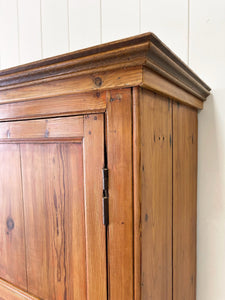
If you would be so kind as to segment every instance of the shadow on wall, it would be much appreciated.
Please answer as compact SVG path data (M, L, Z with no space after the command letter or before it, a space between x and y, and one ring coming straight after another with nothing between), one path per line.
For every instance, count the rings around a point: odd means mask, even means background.
M209 207L207 213L214 217L218 218L221 213L221 210L225 209L224 196L224 176L223 171L225 171L225 165L223 165L224 157L223 147L225 149L225 132L220 131L224 129L221 123L220 117L225 118L225 109L222 116L218 99L223 99L225 94L225 90L222 91L220 97L220 90L210 95L205 104L203 110L199 112L198 120L199 124L198 153L199 162L198 163L198 194L200 203L204 200L204 205ZM200 210L198 217L202 217ZM206 205L206 199L210 202ZM205 208L201 212L206 213ZM217 125L218 123L221 128L220 129ZM215 214L214 216L210 214Z
M207 99L203 110L199 112L199 127L198 150L198 202L197 253L197 300L225 299L224 277L225 261L224 257L225 249L225 158L224 153L225 147L225 134L224 129L225 121L225 89L212 91L213 94ZM217 298L212 293L216 289L219 297Z

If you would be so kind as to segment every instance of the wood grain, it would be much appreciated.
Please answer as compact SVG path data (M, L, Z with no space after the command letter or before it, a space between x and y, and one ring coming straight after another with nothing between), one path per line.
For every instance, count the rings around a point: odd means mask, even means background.
M25 290L27 289L26 262L24 227L24 212L21 180L20 152L19 145L6 144L4 145L0 145L0 205L0 256L0 277L12 283Z
M141 121L140 120L140 104L142 93L141 88L135 87L132 92L133 98L133 180L134 214L134 300L141 300L141 166L141 134L140 129L141 131L140 125Z
M118 65L118 69L101 72L96 72L85 75L78 75L76 74L71 77L71 74L66 78L60 78L56 77L55 80L44 82L34 82L27 86L20 86L10 89L0 90L0 104L25 101L43 98L48 98L58 96L62 96L69 95L77 93L83 93L104 90L117 87L130 87L141 83L142 77L142 69L140 66L127 69L126 72Z
M76 75L98 74L109 71L112 73L117 69L123 69L124 76L132 68L138 66L140 67L145 66L156 71L157 74L163 74L165 79L174 82L179 86L185 89L189 89L190 93L198 96L204 100L209 94L210 88L184 63L152 33L147 33L141 35L89 48L36 62L7 70L0 71L0 88L3 93L0 93L0 97L4 94L3 89L13 89L17 86L29 85L34 83L39 84L41 79L44 84L47 80L62 79L64 76L78 74ZM122 80L118 80L117 87L121 86Z
M132 114L131 89L125 89L123 90L116 90L108 93L107 101L107 141L108 157L109 179L109 215L108 242L109 284L109 299L114 300L133 299L133 203L132 180Z
M197 197L197 110L175 103L173 105L173 132L174 136L173 147L173 282L174 300L196 300L196 243Z
M102 169L104 165L104 115L102 114L85 116L84 123L84 180L85 212L86 234L87 279L87 299L96 300L102 299L107 300L106 251L106 243L105 226L103 225L102 208L102 192L103 188L102 183Z
M90 48L1 71L0 76L0 121L0 147L0 257L0 277L42 299L111 300L135 299L158 300L195 300L196 276L196 221L197 109L203 109L203 102L209 94L210 88L151 32L142 35ZM109 170L109 225L105 228L102 223L102 168L107 165ZM17 291L10 296L11 289L0 282L0 292L6 298L18 299L24 293Z
M0 105L0 120L15 120L37 118L73 115L83 114L86 113L101 112L105 111L106 107L106 92L94 92L92 93L75 94L71 95L57 96L50 98L39 99L28 101L4 104Z
M142 242L141 257L142 264L141 285L142 299L149 299L172 300L172 146L171 142L172 134L172 104L171 100L148 91L143 90L140 102L141 150L141 221L142 224L141 229Z
M39 299L19 289L12 285L1 279L0 280L0 300L37 300Z
M198 109L202 109L203 107L203 103L201 99L183 89L183 87L179 87L179 86L166 79L162 76L153 71L146 68L144 68L143 73L143 82L141 86L146 89L152 90L168 97L170 97L177 101L187 105L192 106Z
M83 187L82 144L34 144L25 144L21 146L21 155L23 178L23 189L25 214L27 262L28 291L37 296L43 299L86 299L86 272L84 208Z
M83 116L78 117L56 118L49 119L33 120L28 121L10 122L4 122L0 123L0 139L6 140L8 141L16 139L47 139L45 140L56 138L75 138L83 136Z

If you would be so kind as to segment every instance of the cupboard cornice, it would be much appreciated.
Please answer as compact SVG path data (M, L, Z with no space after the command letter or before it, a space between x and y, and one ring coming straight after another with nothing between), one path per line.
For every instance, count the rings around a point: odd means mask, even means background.
M152 33L146 33L137 36L65 54L0 71L0 103L18 102L28 100L40 99L62 95L68 95L78 93L127 87L140 86L150 90L154 90L183 103L201 109L210 91L209 87L184 63L170 50ZM168 93L168 85L164 87L165 82L170 83L170 88ZM159 86L155 85L154 81L157 81Z

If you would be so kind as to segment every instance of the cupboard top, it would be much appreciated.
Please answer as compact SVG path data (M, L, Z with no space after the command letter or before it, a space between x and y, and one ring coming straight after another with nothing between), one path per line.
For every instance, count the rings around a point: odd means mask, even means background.
M156 72L170 80L175 81L177 84L192 90L198 96L203 100L209 95L210 88L181 60L152 33L146 33L140 35L88 48L65 54L41 60L0 71L0 89L5 89L13 86L17 86L25 83L58 77L62 77L71 74L84 74L94 72L101 72L106 70L123 69L131 67L144 66ZM141 83L137 81L137 86Z

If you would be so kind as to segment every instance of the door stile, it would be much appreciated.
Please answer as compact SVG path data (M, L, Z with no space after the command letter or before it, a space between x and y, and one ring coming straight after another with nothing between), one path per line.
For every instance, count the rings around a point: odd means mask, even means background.
M21 148L21 144L18 144L19 151L20 167L21 177L20 175L21 183L21 190L22 206L23 206L22 209L23 216L22 216L24 231L24 236L25 250L24 248L25 254L25 264L26 282L26 290L28 293L28 280L27 263L27 245L26 234L25 217L25 208L24 197L24 193L23 188L24 190L23 183L23 174L22 163Z
M87 266L87 299L96 300L103 299L107 299L107 286L106 255L106 229L102 221L103 210L102 205L102 195L103 191L102 178L102 172L104 165L104 114L94 114L92 115L88 115L84 117L84 137L83 141L84 149L84 175L85 185L84 192L85 210L86 244Z
M109 300L109 279L110 281L109 272L109 257L108 253L109 247L108 248L109 230L109 193L108 189L109 181L108 159L107 138L107 117L105 112L104 117L104 165L103 170L106 170L107 174L106 177L107 175L106 181L107 179L107 186L105 186L105 177L103 179L104 183L103 187L103 205L105 205L104 201L104 197L106 194L107 198L107 211L105 211L105 206L103 206L103 222L105 225L105 239L106 247L105 251L106 255L106 273L107 293L107 300ZM107 215L107 222L105 222L105 212ZM107 190L108 191L104 191L105 187ZM104 177L105 175L105 174L103 175Z

